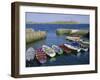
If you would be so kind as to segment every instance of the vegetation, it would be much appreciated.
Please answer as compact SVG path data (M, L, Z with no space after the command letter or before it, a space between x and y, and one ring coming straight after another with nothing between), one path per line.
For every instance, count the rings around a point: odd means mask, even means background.
M83 30L71 29L57 29L56 32L56 34L61 35L74 35L83 36L89 33L89 31L87 30Z
M79 22L71 21L56 21L54 22L47 22L41 23L43 22L39 23L41 22L27 22L27 24L81 24Z
M46 38L46 32L44 31L34 31L34 30L30 28L31 29L26 29L26 43L30 43L33 42Z
M67 34L67 35L71 34L71 30L69 29L57 29L56 32L57 35L63 35Z
M76 35L83 36L87 34L88 34L89 31L87 30L79 30L77 31L72 33L72 35Z

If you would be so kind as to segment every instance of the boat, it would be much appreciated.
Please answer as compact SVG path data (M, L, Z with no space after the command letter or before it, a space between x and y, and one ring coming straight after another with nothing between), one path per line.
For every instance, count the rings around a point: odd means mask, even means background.
M34 48L31 47L27 49L26 54L26 59L27 61L34 60L36 52L35 52Z
M85 52L89 50L88 49L87 47L82 47L80 43L78 42L72 42L71 45L75 47L80 49L80 50Z
M43 50L41 49L43 48L40 48L36 50L36 58L39 62L40 63L42 64L47 62L47 56Z
M72 41L80 41L80 37L78 36L66 36L66 39Z
M63 50L58 46L56 45L52 45L52 49L57 53L59 54L63 54Z
M63 45L69 48L78 52L82 51L81 50L81 48L71 45L66 43L66 44Z
M43 45L42 48L43 51L50 57L54 57L56 54L54 50L48 46L47 45Z
M76 41L74 41L69 44L76 47L80 47L80 43Z
M81 39L80 41L82 44L89 45L89 41L83 40Z
M81 51L87 52L89 49L87 48L81 48Z
M72 53L72 49L68 49L70 48L64 46L64 44L59 46L63 51L63 52L68 54Z

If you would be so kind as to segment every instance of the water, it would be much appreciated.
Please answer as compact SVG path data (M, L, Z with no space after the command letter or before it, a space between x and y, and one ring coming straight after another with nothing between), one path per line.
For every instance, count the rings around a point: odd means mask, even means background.
M47 31L47 35L46 39L38 41L34 43L28 44L26 47L26 49L30 47L34 47L32 48L37 49L42 47L42 45L46 45L50 46L54 44L56 45L60 45L65 43L69 43L70 42L66 40L64 35L62 36L60 36L56 35L56 29L62 28L67 29L76 29L89 30L89 24L26 24L26 28L32 28L37 31L38 30L43 31ZM67 65L82 64L89 64L89 52L84 52L86 53L79 53L79 57L77 54L77 56L75 55L71 55L65 56L67 55L58 56L53 59L51 58L52 59L48 59L47 63L43 64L44 65L39 64L38 65L36 60L35 62L35 60L30 63L30 65L31 67L36 66L41 66L39 65L44 66L50 66L63 65ZM27 65L26 63L27 67L29 63L27 61Z

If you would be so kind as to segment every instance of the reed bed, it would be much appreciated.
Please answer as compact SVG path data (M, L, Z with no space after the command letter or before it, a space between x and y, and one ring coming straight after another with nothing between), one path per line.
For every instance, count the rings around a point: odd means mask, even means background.
M35 31L31 29L26 29L26 43L30 43L33 42L46 38L46 31Z

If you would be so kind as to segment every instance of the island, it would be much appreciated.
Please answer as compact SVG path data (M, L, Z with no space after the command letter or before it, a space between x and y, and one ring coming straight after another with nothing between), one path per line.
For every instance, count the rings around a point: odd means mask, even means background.
M29 21L25 23L30 24L81 24L79 22L73 21L61 21L49 22L35 22Z

